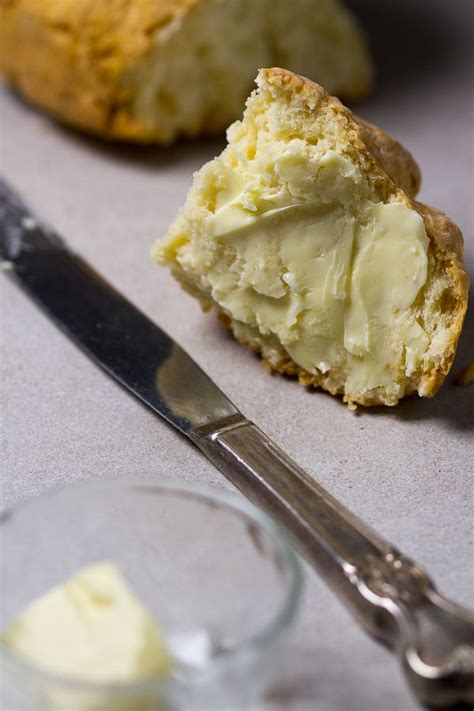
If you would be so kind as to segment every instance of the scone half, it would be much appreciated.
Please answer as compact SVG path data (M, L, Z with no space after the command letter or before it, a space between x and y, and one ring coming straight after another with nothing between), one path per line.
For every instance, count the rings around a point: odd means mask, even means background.
M205 309L215 306L221 318L240 342L261 353L266 365L277 372L296 375L302 384L322 387L353 405L395 405L401 398L414 392L429 397L435 394L452 365L467 305L468 279L463 264L462 233L445 215L414 200L420 182L419 170L408 152L385 132L357 119L347 108L312 81L276 67L259 71L256 90L250 97L242 120L229 127L226 150L197 173L183 209L164 238L154 247L154 257L168 267L185 288L200 300Z

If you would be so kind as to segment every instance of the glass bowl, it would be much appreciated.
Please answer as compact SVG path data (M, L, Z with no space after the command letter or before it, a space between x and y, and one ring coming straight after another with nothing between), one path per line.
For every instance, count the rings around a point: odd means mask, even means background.
M165 679L152 678L132 683L101 684L52 675L23 661L1 644L0 651L4 671L3 708L78 711L184 710L215 711L244 708L258 700L274 678L279 647L294 618L300 596L301 578L300 566L285 536L265 515L236 496L186 484L137 479L132 481L103 481L52 491L2 515L2 582L1 630L34 599L73 576L80 568L103 560L117 563L131 587L159 623L173 660L173 672Z

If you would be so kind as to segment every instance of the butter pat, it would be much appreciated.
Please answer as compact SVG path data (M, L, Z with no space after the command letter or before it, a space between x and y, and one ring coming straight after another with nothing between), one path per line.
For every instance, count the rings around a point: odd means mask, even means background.
M154 619L128 587L117 566L113 563L103 562L81 570L69 581L52 589L27 607L3 633L3 641L12 652L37 667L58 676L98 683L116 682L123 683L169 674L172 662Z

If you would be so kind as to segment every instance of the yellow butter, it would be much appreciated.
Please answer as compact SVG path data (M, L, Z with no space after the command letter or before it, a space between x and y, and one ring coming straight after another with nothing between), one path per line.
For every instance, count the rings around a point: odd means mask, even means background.
M339 185L342 197L346 193L345 180L353 180L357 168L344 158L330 151L320 162L333 196L332 201L321 199L326 183L320 172L318 184L318 201L313 203L302 197L308 194L310 177L297 156L285 155L277 161L277 169L287 182L287 191L258 193L253 182L245 181L243 176L226 169L223 190L218 193L214 213L208 218L207 227L214 241L213 262L206 274L213 299L235 319L264 337L276 337L294 361L308 372L327 372L338 359L346 363L347 389L356 392L388 384L394 376L391 371L402 359L407 378L417 367L429 342L412 306L426 281L428 241L422 217L399 201L386 204L364 202L361 219L349 214L342 201L333 200Z
M18 656L41 669L62 677L99 683L117 683L132 682L147 678L166 675L171 669L170 657L156 624L151 615L128 587L117 566L106 561L83 569L63 585L55 587L29 605L2 634L5 645Z

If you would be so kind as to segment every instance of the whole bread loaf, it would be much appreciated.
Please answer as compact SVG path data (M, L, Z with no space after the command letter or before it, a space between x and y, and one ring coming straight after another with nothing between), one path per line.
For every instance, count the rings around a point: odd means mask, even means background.
M321 82L332 92L350 99L364 95L371 89L372 71L365 42L356 22L339 0L143 0L9 0L0 4L0 68L7 81L32 102L50 111L61 121L108 138L168 144L181 135L190 136L220 132L241 115L244 102L259 67L280 64Z

